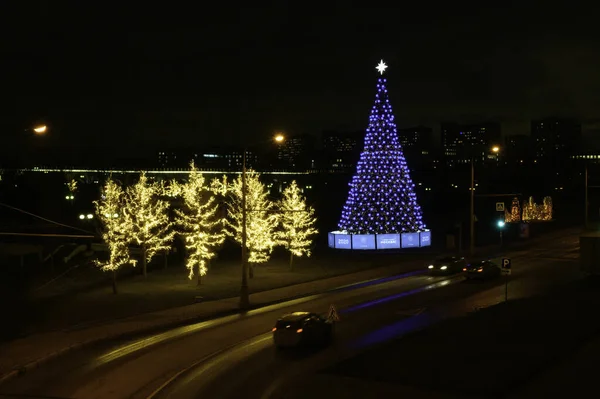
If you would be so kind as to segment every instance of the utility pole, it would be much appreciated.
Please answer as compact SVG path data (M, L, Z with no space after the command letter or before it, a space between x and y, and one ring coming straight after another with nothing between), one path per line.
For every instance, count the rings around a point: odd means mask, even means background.
M474 202L475 195L474 193L475 187L474 180L474 159L475 158L471 157L471 174L470 197L470 255L473 257L474 253L475 233L474 235L475 225Z
M243 151L242 186L242 233L241 242L242 251L241 249L242 263L242 279L240 295L240 301L239 305L241 309L247 309L250 304L249 298L248 277L247 247L247 203L246 196L247 198L246 175L246 147Z
M588 165L586 161L585 168L585 204L584 209L585 207L585 212L584 227L587 228L588 224L588 214L589 210L588 195Z

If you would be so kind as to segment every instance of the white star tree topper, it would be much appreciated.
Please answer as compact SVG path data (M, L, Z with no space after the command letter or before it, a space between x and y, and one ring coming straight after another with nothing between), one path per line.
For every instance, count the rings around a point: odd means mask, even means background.
M376 68L380 74L383 74L384 72L388 67L384 62L382 59L379 64L378 64Z

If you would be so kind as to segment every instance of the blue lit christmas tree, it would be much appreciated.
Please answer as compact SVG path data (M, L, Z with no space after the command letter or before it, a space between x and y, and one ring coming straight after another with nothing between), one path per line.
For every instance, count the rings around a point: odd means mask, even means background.
M376 234L418 232L426 229L414 190L415 186L411 180L406 162L398 137L397 130L388 96L385 77L378 77L377 91L364 141L364 148L357 166L357 170L350 183L349 196L343 208L341 219L338 225L340 230L353 234ZM382 60L377 67L382 76L387 67Z

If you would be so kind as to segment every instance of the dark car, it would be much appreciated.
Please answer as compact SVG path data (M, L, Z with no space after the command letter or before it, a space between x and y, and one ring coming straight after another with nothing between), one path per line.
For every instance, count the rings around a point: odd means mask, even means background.
M273 337L276 348L295 347L303 345L315 346L328 344L333 339L333 322L321 316L314 313L304 312L296 312L282 316L277 321L273 330Z
M472 262L464 268L465 275L467 279L475 279L482 280L491 279L499 277L502 273L500 266L497 265L489 260L482 260L480 261Z
M467 265L466 260L462 257L448 256L436 259L433 263L428 266L428 269L431 275L449 275L458 273L462 272Z

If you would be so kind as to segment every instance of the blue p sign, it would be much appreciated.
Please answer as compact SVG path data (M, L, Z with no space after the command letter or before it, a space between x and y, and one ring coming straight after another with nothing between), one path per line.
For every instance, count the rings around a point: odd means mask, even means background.
M506 269L510 270L511 268L511 259L509 258L502 258L502 269Z

